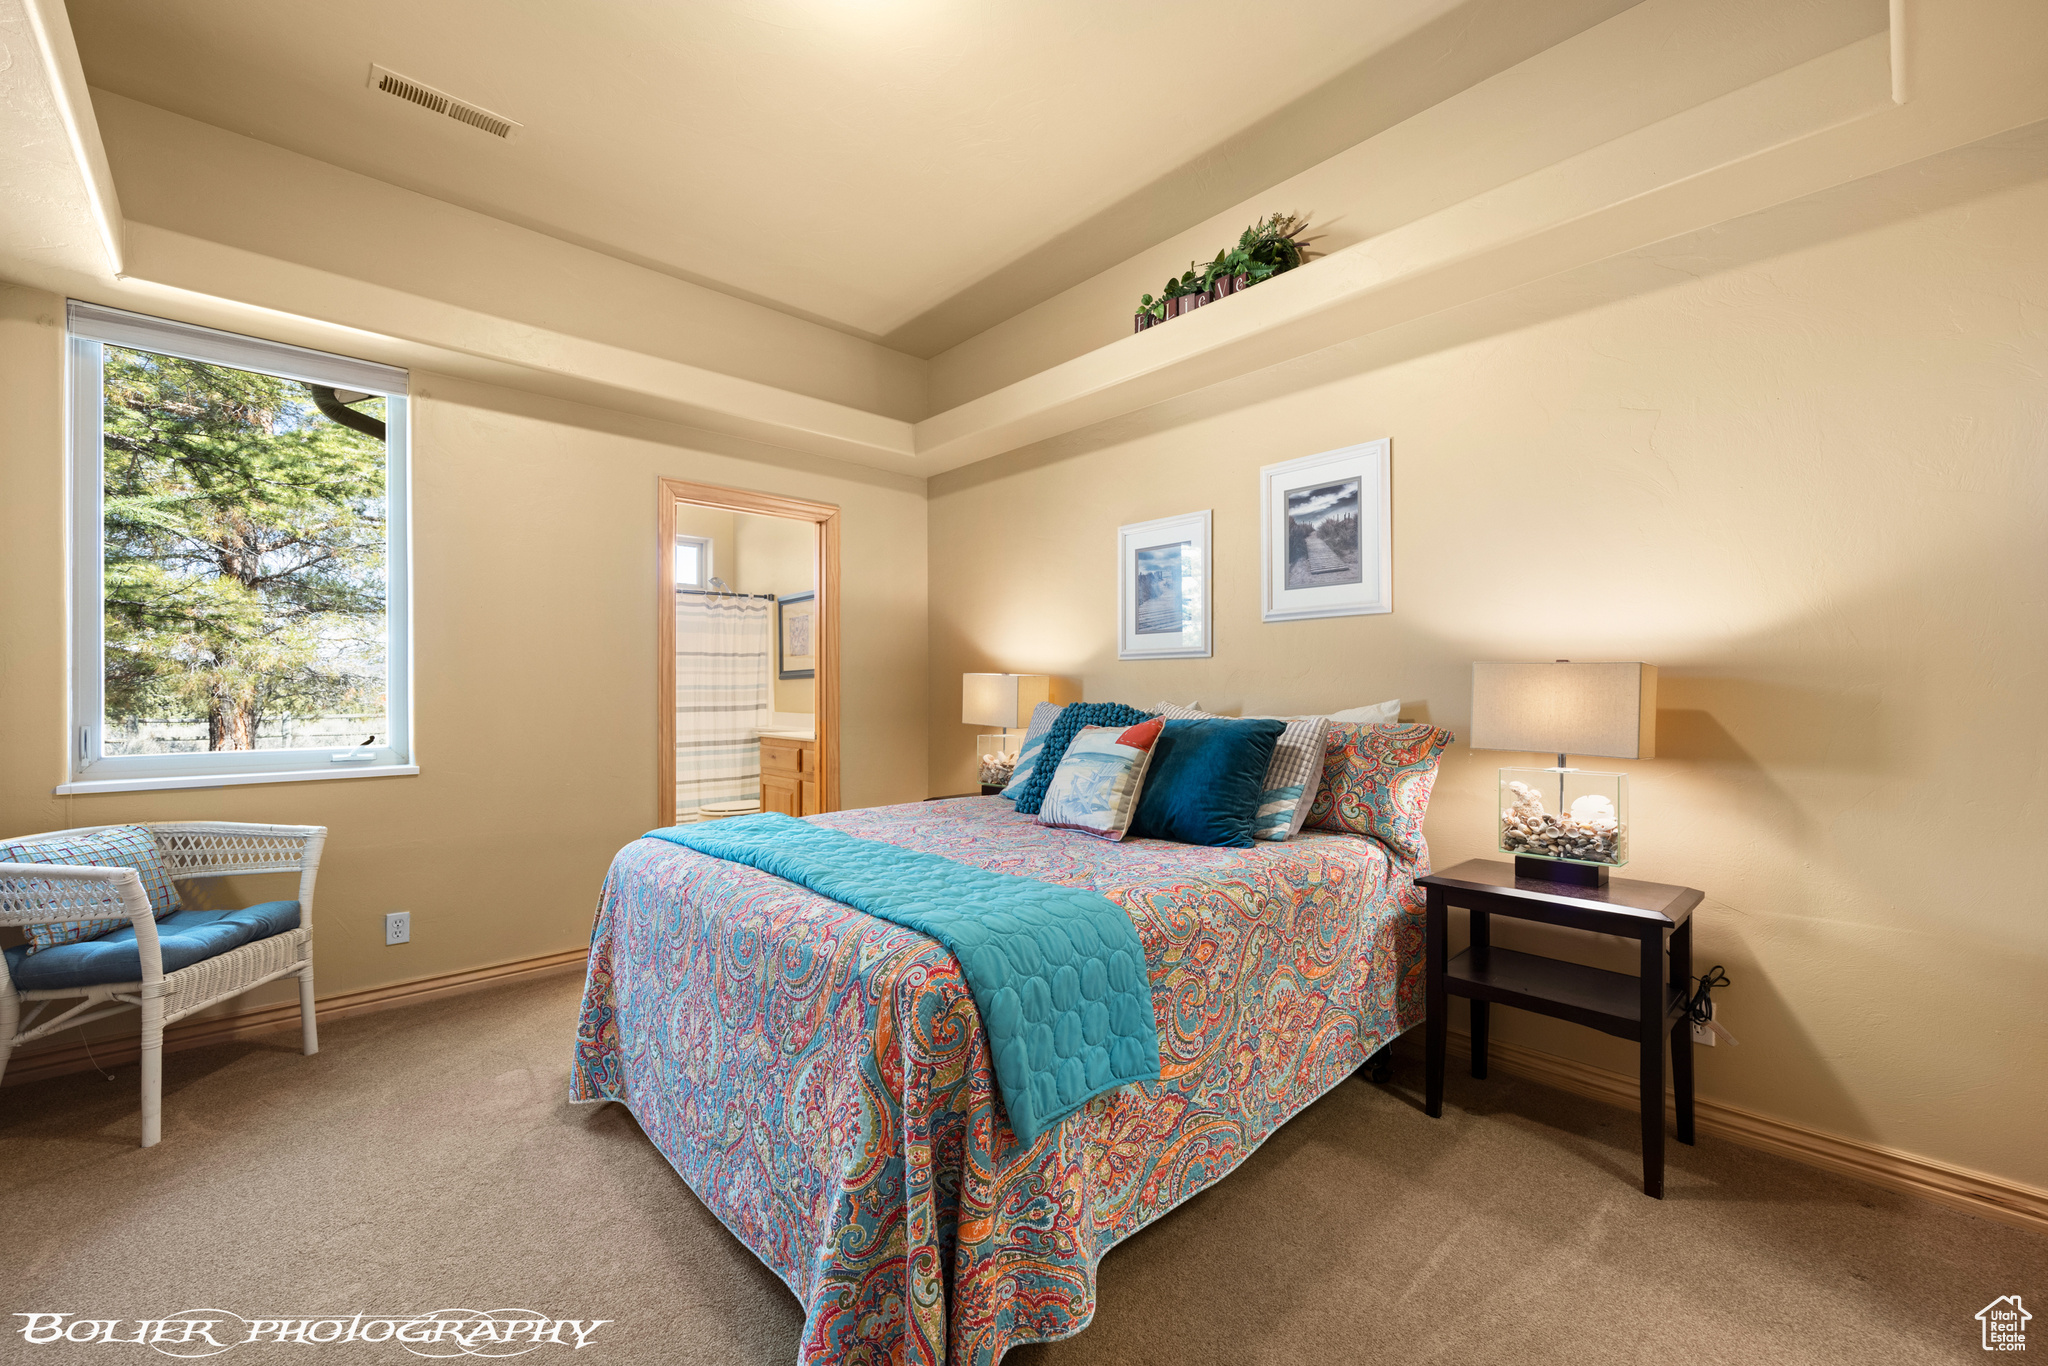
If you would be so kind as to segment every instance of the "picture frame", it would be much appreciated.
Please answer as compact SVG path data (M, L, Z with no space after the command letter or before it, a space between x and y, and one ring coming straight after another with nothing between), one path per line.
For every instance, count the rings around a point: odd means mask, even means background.
M1203 511L1122 526L1118 530L1118 658L1123 659L1208 658L1213 652L1211 613L1211 511Z
M776 604L778 679L785 681L815 678L817 647L815 590L779 597Z
M1392 612L1390 439L1384 438L1260 468L1262 618L1270 622Z

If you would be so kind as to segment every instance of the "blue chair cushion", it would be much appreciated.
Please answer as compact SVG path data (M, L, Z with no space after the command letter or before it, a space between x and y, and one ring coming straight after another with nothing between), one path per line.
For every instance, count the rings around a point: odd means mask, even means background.
M134 925L126 924L98 938L59 945L29 953L24 945L5 950L8 971L16 987L22 990L54 990L139 981L141 969ZM300 906L296 901L271 901L236 910L182 910L157 920L163 968L166 974L253 942L298 927Z

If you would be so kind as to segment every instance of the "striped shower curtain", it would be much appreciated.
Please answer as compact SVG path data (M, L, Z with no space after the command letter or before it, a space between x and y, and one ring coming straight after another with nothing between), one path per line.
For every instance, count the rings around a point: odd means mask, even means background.
M678 820L687 821L706 803L759 798L759 731L769 724L772 705L772 600L678 591L676 601L676 780Z

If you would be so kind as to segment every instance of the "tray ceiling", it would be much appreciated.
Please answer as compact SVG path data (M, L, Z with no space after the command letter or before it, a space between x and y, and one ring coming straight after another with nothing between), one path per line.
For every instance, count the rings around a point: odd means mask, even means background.
M92 85L922 354L1000 320L970 305L977 287L1028 259L1035 289L1054 292L1147 242L1120 242L1108 253L1076 230L1149 185L1172 197L1174 171L1453 10L1459 0L1298 0L1281 21L1243 4L1191 0L1170 5L1051 0L1020 6L943 4L933 0L708 0L686 5L359 1L345 6L293 0L76 0L69 10ZM524 125L506 142L368 87L373 62Z

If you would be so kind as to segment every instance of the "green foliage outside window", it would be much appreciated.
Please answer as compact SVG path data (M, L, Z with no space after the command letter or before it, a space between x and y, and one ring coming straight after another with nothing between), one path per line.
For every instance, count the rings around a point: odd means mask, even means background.
M104 351L105 717L108 726L205 719L208 750L271 749L282 742L262 734L266 725L289 720L384 711L386 570L384 402L274 377L108 345Z

